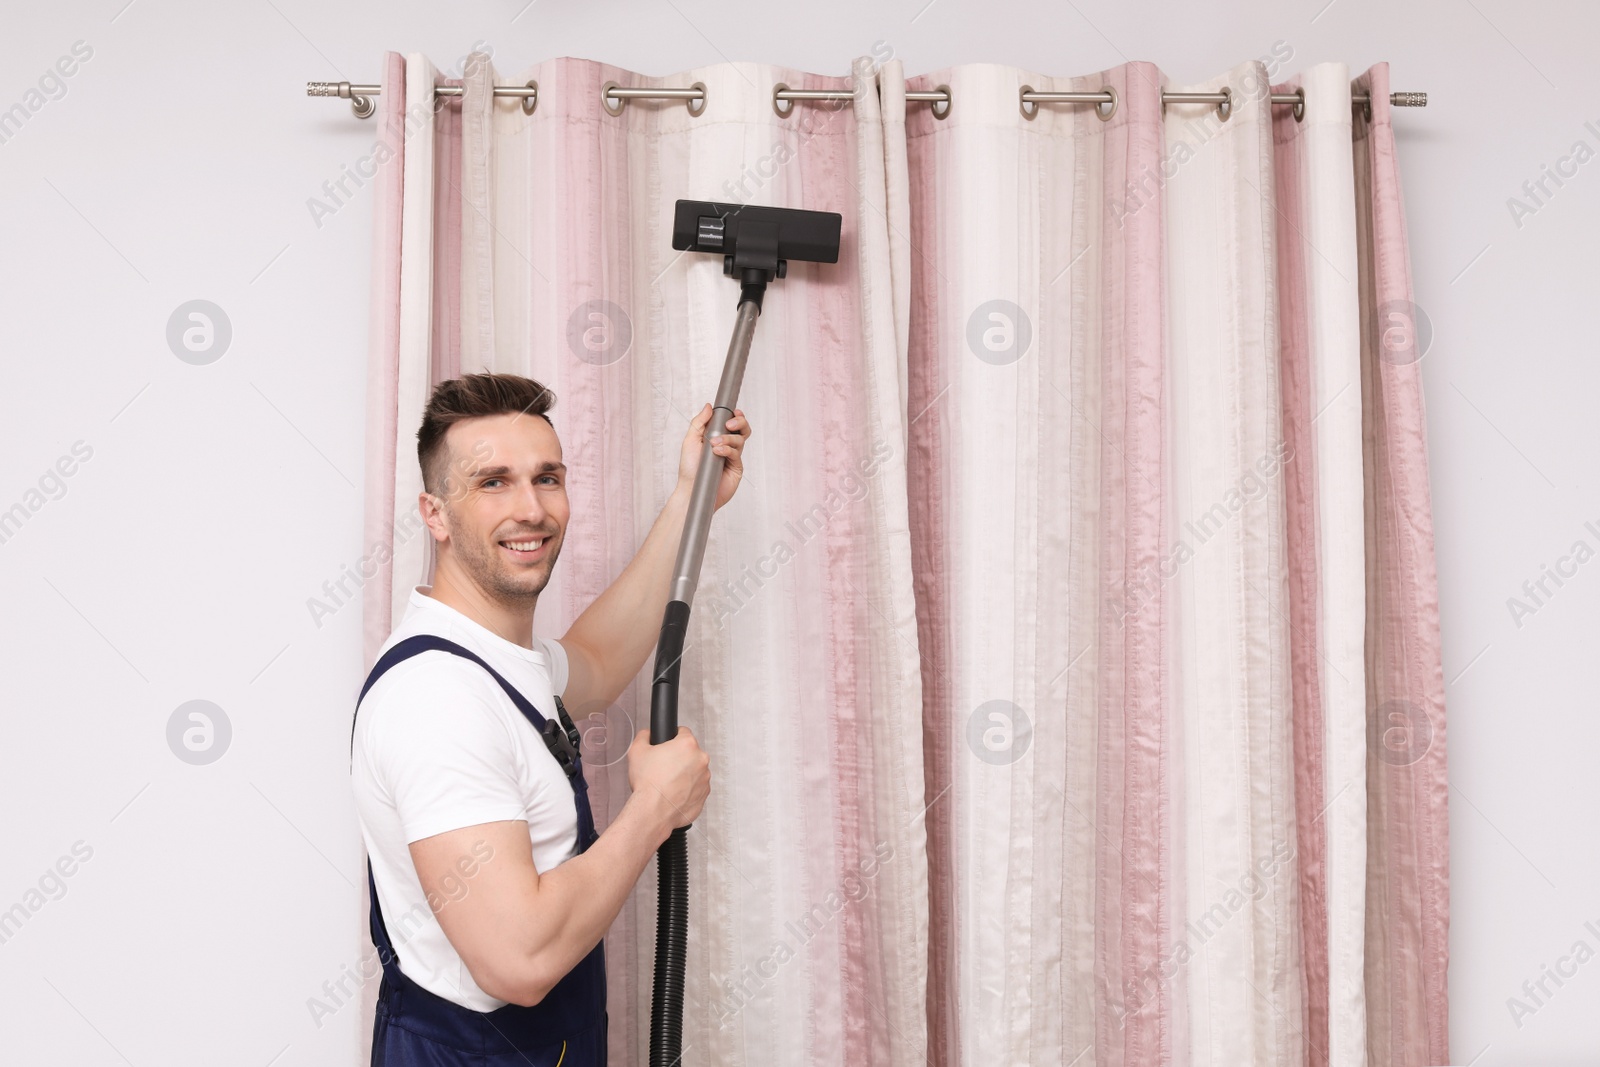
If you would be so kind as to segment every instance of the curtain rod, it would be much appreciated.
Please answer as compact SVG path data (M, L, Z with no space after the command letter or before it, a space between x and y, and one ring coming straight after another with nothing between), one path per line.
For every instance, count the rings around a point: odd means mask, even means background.
M609 81L602 87L601 102L607 113L619 116L628 100L682 100L695 115L705 108L706 88L702 82L686 88L628 88ZM1033 118L1039 103L1092 103L1101 119L1108 119L1117 111L1117 92L1109 87L1099 91L1055 92L1036 91L1025 85L1019 91L1019 106L1026 117ZM381 85L308 81L307 96L349 98L356 118L367 118L376 110L371 98L381 94ZM855 95L849 90L821 90L793 89L779 82L772 95L774 110L781 116L789 115L796 100L851 101ZM1162 92L1162 103L1216 103L1219 114L1225 119L1231 110L1231 91L1226 87L1217 93ZM933 103L936 118L948 116L952 101L950 86L941 85L933 90L905 92L905 100ZM524 112L532 114L537 105L538 85L532 80L521 86L497 85L492 89L495 97L521 97ZM1425 92L1391 92L1389 99L1393 107L1425 107L1428 99ZM1293 105L1297 121L1303 116L1304 88L1292 94L1277 93L1270 96L1273 104ZM1370 93L1352 94L1352 105L1362 107L1364 116L1370 119ZM438 85L434 90L437 97L461 96L461 86ZM1101 111L1100 105L1110 104L1111 111Z

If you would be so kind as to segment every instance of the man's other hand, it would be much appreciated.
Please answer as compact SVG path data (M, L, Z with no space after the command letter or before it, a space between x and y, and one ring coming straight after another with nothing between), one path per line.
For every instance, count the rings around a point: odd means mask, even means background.
M709 755L700 748L695 737L687 727L680 726L674 739L659 745L651 745L649 730L639 731L630 747L627 757L629 781L634 793L657 809L662 822L663 838L673 829L689 825L700 814L710 789Z

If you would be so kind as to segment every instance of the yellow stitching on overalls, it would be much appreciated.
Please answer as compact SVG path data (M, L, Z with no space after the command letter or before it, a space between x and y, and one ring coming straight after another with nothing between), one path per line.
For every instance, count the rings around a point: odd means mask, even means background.
M564 1057L566 1049L566 1043L564 1039L563 1043L563 1047L561 1055L557 1063L556 1067L561 1067L561 1063L564 1061Z

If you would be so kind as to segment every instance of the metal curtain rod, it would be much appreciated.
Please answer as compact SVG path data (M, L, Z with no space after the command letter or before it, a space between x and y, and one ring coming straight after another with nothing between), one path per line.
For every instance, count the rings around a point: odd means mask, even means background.
M628 100L682 100L695 115L704 109L707 89L702 82L686 88L631 89L609 81L602 87L601 102L608 114L619 115ZM1108 120L1117 109L1118 95L1111 86L1099 91L1045 92L1024 85L1019 92L1019 105L1024 115L1032 119L1040 103L1088 103L1096 105L1097 115ZM308 81L307 96L350 98L355 115L363 119L376 110L371 98L381 93L381 85ZM779 82L772 95L774 111L783 116L791 113L793 100L852 101L855 95L849 90L793 89ZM1226 119L1231 110L1231 90L1225 87L1222 91L1206 93L1162 92L1162 103L1195 103L1216 104L1220 116ZM950 86L942 85L933 90L905 92L905 100L933 103L936 118L948 116L952 101ZM494 97L521 97L524 111L531 115L537 106L538 84L531 80L522 86L498 85L493 88ZM1389 98L1392 107L1425 107L1428 99L1425 92L1391 92ZM1294 105L1296 119L1303 117L1304 88L1292 94L1278 93L1271 95L1272 104ZM1352 104L1362 108L1365 117L1370 118L1370 93L1352 94ZM449 97L462 95L462 86L435 86L435 96ZM1110 111L1102 111L1099 106L1110 104Z

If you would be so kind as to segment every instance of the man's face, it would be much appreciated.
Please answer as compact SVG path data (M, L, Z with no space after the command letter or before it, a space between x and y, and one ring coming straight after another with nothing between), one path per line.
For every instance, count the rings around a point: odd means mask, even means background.
M441 492L448 537L440 546L482 591L504 602L537 598L547 585L560 550L569 516L565 468L558 436L543 417L529 415L507 414L458 421L446 433L449 473ZM542 541L532 552L510 547Z

